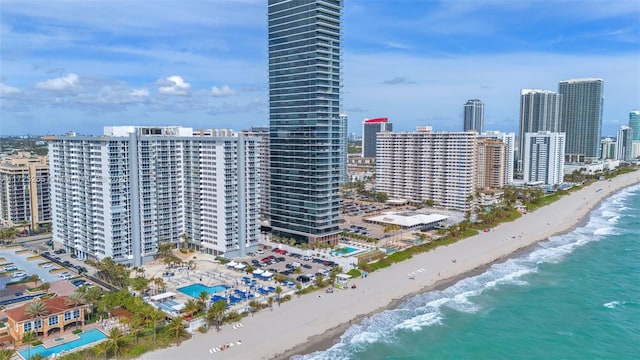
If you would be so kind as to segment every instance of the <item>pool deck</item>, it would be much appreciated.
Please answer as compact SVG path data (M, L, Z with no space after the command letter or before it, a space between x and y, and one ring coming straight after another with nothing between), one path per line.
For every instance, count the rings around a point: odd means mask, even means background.
M70 328L63 333L55 333L45 338L39 338L43 343L44 347L49 348L69 342L80 338L77 334L73 334L75 327ZM109 331L104 328L101 323L93 323L83 326L79 327L85 332L95 328L99 329L107 335ZM64 340L60 341L55 340L59 338L64 338ZM22 350L26 349L26 346L24 346L19 349ZM93 344L89 344L89 345L93 346Z

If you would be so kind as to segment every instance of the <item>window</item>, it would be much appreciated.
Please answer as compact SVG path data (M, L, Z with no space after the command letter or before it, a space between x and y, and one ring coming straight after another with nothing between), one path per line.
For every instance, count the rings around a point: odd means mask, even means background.
M65 322L71 319L72 317L72 312L70 311L68 311L64 313L64 320Z
M78 319L76 318L80 318L80 311L79 309L75 309L74 311L73 309L73 318Z
M32 322L30 321L28 322L23 323L23 328L24 332L31 331L32 329Z
M34 322L34 327L37 329L41 329L43 327L42 324L42 319L40 318L41 319L36 319Z
M48 324L49 326L53 326L58 324L58 316L56 315L52 316L51 315L48 319Z

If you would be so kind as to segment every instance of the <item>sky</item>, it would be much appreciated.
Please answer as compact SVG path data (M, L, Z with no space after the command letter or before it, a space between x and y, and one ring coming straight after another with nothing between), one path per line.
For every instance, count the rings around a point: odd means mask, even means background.
M38 0L0 0L0 135L57 135L72 131L88 135L101 135L105 125L179 125L198 129L213 128L247 129L253 126L268 126L267 0ZM485 104L485 130L518 132L520 89L557 90L558 81L574 78L603 78L604 86L603 135L614 135L619 127L628 123L629 111L640 108L640 1L445 0L345 0L343 14L343 81L342 108L348 115L348 131L360 134L363 119L387 116L394 124L394 131L414 131L416 126L429 125L436 131L462 131L463 104L469 99L481 99Z

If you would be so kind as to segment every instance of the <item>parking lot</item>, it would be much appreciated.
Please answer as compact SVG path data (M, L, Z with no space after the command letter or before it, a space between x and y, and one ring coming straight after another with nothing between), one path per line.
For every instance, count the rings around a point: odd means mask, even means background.
M327 278L330 274L332 267L337 265L332 262L325 259L315 258L309 255L302 254L302 250L298 253L290 253L285 250L265 247L253 256L245 258L245 263L259 269L286 276L289 279L304 282L312 281L318 273L322 273L323 277ZM307 279L302 278L299 276L306 276Z

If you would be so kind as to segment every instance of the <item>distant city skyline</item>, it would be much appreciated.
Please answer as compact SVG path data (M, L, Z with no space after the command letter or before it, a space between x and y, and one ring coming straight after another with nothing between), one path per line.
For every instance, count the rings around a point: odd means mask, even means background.
M124 11L118 2L5 1L1 2L0 135L59 134L74 130L81 134L100 135L105 125L182 125L197 128L230 128L236 130L268 125L267 3L260 0L222 1L169 3L157 7L153 2L132 2ZM639 107L640 92L639 3L635 1L602 2L596 1L562 2L379 1L347 0L344 4L343 29L343 109L349 116L348 132L360 133L363 118L388 117L397 131L411 131L418 125L429 125L438 131L462 130L463 104L467 99L481 98L485 105L485 130L518 132L520 89L554 89L563 79L593 77L605 80L602 136L615 136L621 125L627 125L630 111Z

